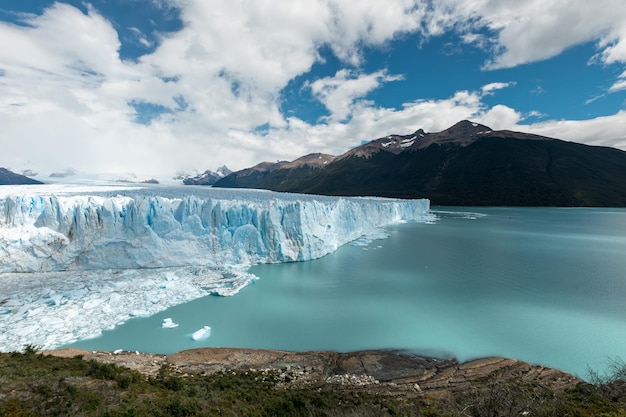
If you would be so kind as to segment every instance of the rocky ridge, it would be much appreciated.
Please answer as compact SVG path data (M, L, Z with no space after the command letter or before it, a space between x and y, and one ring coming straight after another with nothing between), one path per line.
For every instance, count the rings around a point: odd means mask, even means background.
M529 364L518 360L501 358L486 358L460 363L454 359L440 359L424 357L396 351L362 351L347 353L323 351L299 352L234 348L202 348L179 352L171 355L146 354L135 352L91 352L74 349L64 349L44 352L55 356L66 357L82 356L83 360L92 360L127 367L148 376L156 376L163 367L183 376L203 375L226 371L253 372L258 373L260 378L271 378L280 386L323 385L354 390L393 395L408 396L424 393L458 392L468 389L473 383L493 376L505 382L517 380L540 385L558 391L575 386L580 380L574 376L551 368Z

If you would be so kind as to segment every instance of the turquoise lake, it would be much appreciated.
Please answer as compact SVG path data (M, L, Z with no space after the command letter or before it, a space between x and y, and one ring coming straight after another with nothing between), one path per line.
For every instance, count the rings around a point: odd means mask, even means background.
M173 307L152 317L133 319L95 339L80 341L71 345L76 348L167 353L204 346L264 348L291 350L325 350L398 349L433 356L457 357L461 361L484 356L504 356L557 368L585 377L589 368L602 372L612 357L626 358L626 209L532 208L436 208L432 209L438 218L433 224L404 224L387 227L389 238L373 241L362 246L348 245L319 260L298 263L258 265L249 270L261 279L232 297L209 296ZM211 335L206 340L194 341L189 335L206 325L211 326ZM169 317L180 326L170 329L161 328L162 319Z

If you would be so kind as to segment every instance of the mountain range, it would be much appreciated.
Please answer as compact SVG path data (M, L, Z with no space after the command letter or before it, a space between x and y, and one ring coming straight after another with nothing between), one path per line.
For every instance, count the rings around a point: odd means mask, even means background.
M233 172L224 165L220 167L215 171L207 170L200 174L194 176L190 175L182 174L173 179L182 179L184 185L212 185L218 181L226 176L230 175Z
M506 130L495 131L486 126L465 120L441 132L428 133L420 129L409 135L391 135L366 143L339 156L316 154L307 155L290 162L264 163L227 175L212 186L235 188L256 188L287 192L351 196L375 196L405 198L429 198L433 205L512 206L603 206L626 207L626 152L614 148L593 146L530 134Z

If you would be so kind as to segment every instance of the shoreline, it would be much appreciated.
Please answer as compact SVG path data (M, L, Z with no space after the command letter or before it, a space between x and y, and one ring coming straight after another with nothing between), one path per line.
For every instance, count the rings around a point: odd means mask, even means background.
M80 357L84 360L110 363L137 371L146 376L154 377L164 368L179 375L188 377L211 374L218 372L252 372L275 375L284 386L327 385L377 391L389 391L397 395L412 395L428 392L433 393L450 391L454 392L468 389L473 383L491 378L501 381L519 380L548 387L556 391L573 387L582 381L575 376L556 369L530 364L519 360L495 357L482 358L460 363L455 359L442 359L420 356L397 351L370 350L341 353L329 351L315 351L301 352L239 348L201 348L181 351L170 355L127 352L86 351L72 348L41 351L45 355L61 357Z

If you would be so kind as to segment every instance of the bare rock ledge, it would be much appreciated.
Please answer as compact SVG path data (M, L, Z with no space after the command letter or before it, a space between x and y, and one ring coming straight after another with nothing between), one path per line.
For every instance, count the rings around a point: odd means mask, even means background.
M73 349L52 350L43 353L63 357L82 356L84 360L94 360L130 368L148 376L156 376L163 365L182 375L209 374L220 371L251 371L265 373L274 372L285 385L312 384L332 384L343 386L383 389L400 394L465 390L474 383L493 377L501 381L521 381L532 384L536 384L558 391L575 386L580 381L577 377L558 370L511 359L492 357L460 363L453 359L439 359L419 356L397 351L374 350L343 353L324 351L298 352L234 348L202 348L182 351L171 355L148 354L133 352L92 352Z

